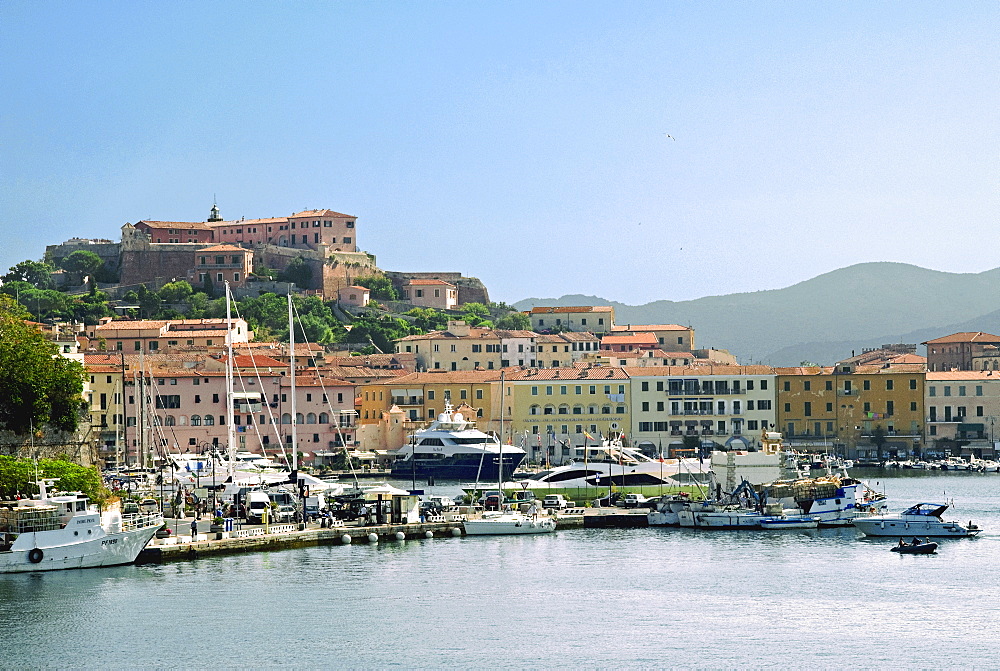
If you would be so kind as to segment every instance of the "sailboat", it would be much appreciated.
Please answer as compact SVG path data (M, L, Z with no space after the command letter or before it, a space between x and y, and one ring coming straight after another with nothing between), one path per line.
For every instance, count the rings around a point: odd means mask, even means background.
M547 516L540 517L536 514L525 514L518 511L508 510L501 510L494 512L486 512L480 518L466 520L463 524L466 535L515 535L549 533L554 532L556 528L555 520ZM503 418L504 414L503 407L504 374L501 370L500 383L500 436L498 458L498 463L502 464L504 429ZM501 467L498 471L498 489L503 499L503 475Z

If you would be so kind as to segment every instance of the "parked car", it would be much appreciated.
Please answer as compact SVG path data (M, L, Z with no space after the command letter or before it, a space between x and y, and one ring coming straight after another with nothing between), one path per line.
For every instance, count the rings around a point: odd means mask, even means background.
M139 509L142 513L155 513L159 511L159 506L158 502L154 499L150 498L146 498L141 500L138 505Z
M619 505L622 500L622 493L615 492L606 496L596 499L592 503L592 507L613 507Z
M624 498L624 508L630 508L647 507L649 499L643 495L638 493L627 493Z
M575 505L573 501L566 500L564 496L560 494L551 494L545 496L542 502L542 509L557 509L559 510L572 507Z
M124 501L121 508L122 514L128 515L129 514L136 514L140 513L140 508L139 504L133 501Z

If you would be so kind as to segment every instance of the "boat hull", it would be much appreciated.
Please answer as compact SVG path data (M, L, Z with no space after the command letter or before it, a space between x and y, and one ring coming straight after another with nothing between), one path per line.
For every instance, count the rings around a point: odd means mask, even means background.
M978 535L982 529L968 529L955 522L945 522L922 520L915 521L882 516L863 518L855 518L854 525L867 536L880 537L903 537L910 536L933 537L970 537Z
M132 530L101 534L91 527L92 533L86 536L71 536L74 530L69 527L56 531L29 532L20 535L10 551L0 553L0 573L15 573L115 566L132 563L151 539L161 525L157 524Z
M911 545L895 546L890 550L902 554L934 554L939 544L931 542L932 543L923 543L915 546Z
M478 453L456 454L441 459L427 460L422 459L397 461L392 464L391 475L395 478L406 479L410 477L463 480L468 481L493 482L512 479L513 474L525 458L524 452L503 453L503 474L499 473L498 457L494 454L483 457Z
M540 518L534 520L527 516L515 515L502 515L494 517L487 517L475 520L468 520L463 523L466 535L524 535L548 533L554 532L556 528L556 522L549 518Z
M819 527L819 519L814 517L775 517L762 519L760 525L762 529L770 530L791 529L813 529Z

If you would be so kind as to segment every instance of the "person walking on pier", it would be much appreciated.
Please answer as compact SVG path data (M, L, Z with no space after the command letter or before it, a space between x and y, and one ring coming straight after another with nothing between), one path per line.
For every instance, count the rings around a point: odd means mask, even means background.
M198 529L197 516L191 521L191 531L192 541L196 540Z

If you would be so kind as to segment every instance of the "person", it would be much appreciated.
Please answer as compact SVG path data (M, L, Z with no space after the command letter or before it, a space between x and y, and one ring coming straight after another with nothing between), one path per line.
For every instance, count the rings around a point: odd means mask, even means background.
M920 539L918 537L914 537L912 541L912 545L915 546L920 545L921 543Z
M906 545L903 539L901 537L899 540L898 547L903 547Z
M528 514L532 517L532 521L537 519L537 509L536 505L533 501L528 508Z
M192 540L194 540L197 535L198 531L198 526L197 519L196 517L191 520L191 530Z

